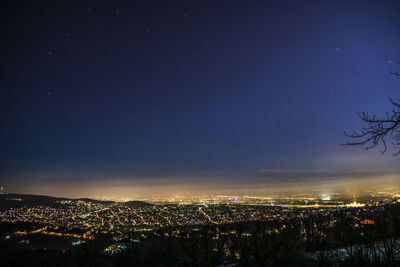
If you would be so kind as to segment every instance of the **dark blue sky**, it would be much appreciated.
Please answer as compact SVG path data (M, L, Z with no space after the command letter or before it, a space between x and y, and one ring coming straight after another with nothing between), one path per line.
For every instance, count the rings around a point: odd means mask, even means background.
M397 175L398 158L392 158L390 152L382 157L377 150L366 152L354 147L344 147L339 144L346 141L342 131L357 130L361 124L356 115L357 111L369 111L381 114L390 109L387 96L399 97L400 80L389 73L400 69L396 61L400 56L400 3L393 1L110 1L101 4L64 1L27 1L11 3L0 10L2 24L0 98L0 181L15 191L25 190L32 184L109 181L151 182L152 186L174 179L179 184L209 180L247 184L266 182L318 180L356 177Z

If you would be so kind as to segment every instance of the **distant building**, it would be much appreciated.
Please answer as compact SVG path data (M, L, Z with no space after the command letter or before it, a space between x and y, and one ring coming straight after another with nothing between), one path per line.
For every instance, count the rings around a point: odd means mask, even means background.
M0 186L0 195L4 195L3 194L7 195L8 193L4 191L4 187L2 186Z
M362 225L371 225L375 224L375 221L374 221L370 219L363 219L365 220L361 220L360 223Z

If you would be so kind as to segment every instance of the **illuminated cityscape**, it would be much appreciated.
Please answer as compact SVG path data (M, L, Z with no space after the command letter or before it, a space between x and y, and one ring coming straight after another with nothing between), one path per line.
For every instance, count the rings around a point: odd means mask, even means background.
M340 210L351 210L356 213L368 213L381 205L400 201L399 195L385 194L378 196L368 196L366 203L339 201L339 199L347 199L336 195L337 200L330 200L296 197L274 200L270 198L244 197L243 200L233 199L226 196L219 196L219 200L211 199L205 199L194 202L178 203L151 204L144 202L118 202L89 200L60 200L56 198L49 200L48 205L29 206L29 197L22 195L5 194L0 201L7 202L21 202L25 204L20 207L12 207L1 212L0 217L1 222L8 223L32 223L42 226L31 231L16 231L13 235L26 235L33 234L54 235L87 239L94 239L99 234L121 235L137 231L150 231L160 228L166 228L176 226L191 226L209 224L217 225L251 221L274 220L286 221L295 218L303 218L319 214L325 216L329 216Z

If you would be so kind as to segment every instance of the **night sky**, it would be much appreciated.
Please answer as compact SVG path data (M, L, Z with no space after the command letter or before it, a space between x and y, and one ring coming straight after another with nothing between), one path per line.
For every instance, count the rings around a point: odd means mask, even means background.
M135 196L148 193L199 192L257 193L276 188L318 183L325 185L334 181L380 181L399 177L398 159L389 152L382 156L378 150L365 151L358 147L345 147L340 144L348 141L342 132L357 130L362 126L356 114L359 110L383 114L391 108L387 96L400 97L400 79L389 72L400 70L396 60L400 59L400 1L141 1L101 1L105 3L75 1L12 1L1 8L0 151L0 182L8 191L69 196Z

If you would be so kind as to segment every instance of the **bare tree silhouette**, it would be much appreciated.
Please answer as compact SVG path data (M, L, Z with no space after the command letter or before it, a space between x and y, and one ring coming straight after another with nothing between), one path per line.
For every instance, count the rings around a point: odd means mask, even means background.
M385 117L381 118L377 118L375 114L370 115L368 112L361 112L357 114L365 124L362 127L361 131L349 134L345 132L345 136L355 139L355 141L343 143L344 145L361 146L365 149L368 150L382 144L384 149L380 150L382 154L386 152L388 147L388 141L396 151L392 154L395 156L400 155L400 99L394 100L389 97L390 102L393 106L391 112L387 112ZM391 72L392 75L396 76L400 76L399 72ZM396 63L400 64L399 59Z

